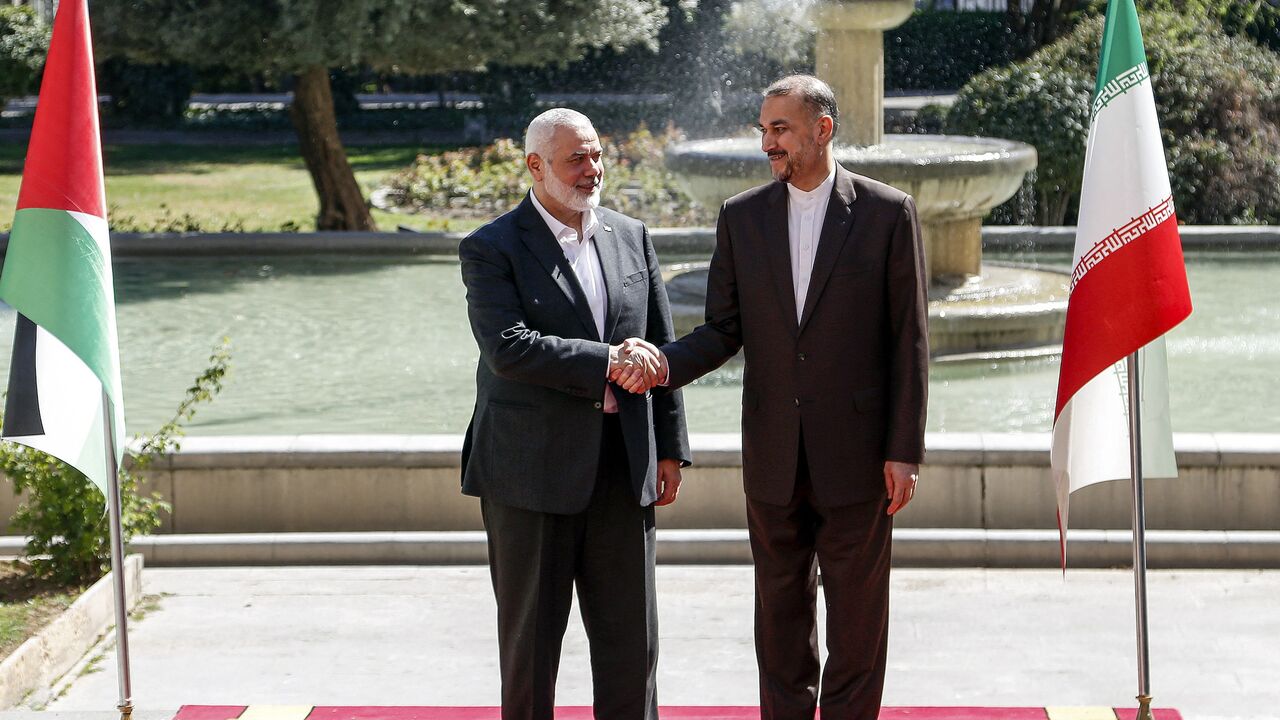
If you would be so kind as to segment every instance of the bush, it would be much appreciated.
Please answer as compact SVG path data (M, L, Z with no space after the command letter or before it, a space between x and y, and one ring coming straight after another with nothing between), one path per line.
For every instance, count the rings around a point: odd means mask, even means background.
M960 87L977 74L989 68L1004 65L1015 59L1016 44L1002 12L962 12L921 10L916 12L898 28L886 31L884 35L884 49L885 87L892 90L905 89L934 90Z
M1034 188L1039 212L1035 220L1038 225L1062 225L1070 197L1080 189L1091 98L1094 82L1087 73L1037 64L1034 57L1030 61L984 73L963 87L946 117L946 131L951 134L978 135L1018 140L1036 145L1038 155L1037 178Z
M432 155L420 155L411 166L389 178L383 196L391 207L408 212L433 213L449 217L488 219L511 209L521 201L528 188L523 151L515 141L504 139L486 147L453 151ZM606 136L602 138L605 149L605 181L601 204L654 225L667 226L707 224L710 216L677 186L672 174L666 170L663 158L666 145L678 137L672 129L657 136L642 128L616 141Z
M23 446L0 442L0 471L12 480L15 493L28 492L11 521L14 528L29 535L24 552L33 576L67 587L83 587L99 579L110 567L109 527L102 494L78 470L49 455ZM146 534L160 526L160 514L172 508L157 495L144 496L139 493L139 476L160 456L178 448L183 424L194 416L196 404L210 401L221 389L231 354L226 340L210 357L210 366L195 380L173 418L143 443L139 450L126 452L126 460L119 474L124 542L139 534Z
M1246 39L1227 37L1215 23L1167 13L1148 13L1141 20L1178 215L1183 222L1220 224L1267 223L1280 221L1280 64L1276 55ZM1005 137L1035 144L1041 158L1035 183L1037 223L1060 224L1072 220L1082 174L1090 101L1095 80L1103 18L1086 21L1071 34L1020 63L981 74L963 88L947 117L947 132Z
M132 123L147 125L173 125L182 119L192 91L195 75L190 66L180 63L143 64L113 57L100 64L97 77L99 91L111 95L110 111L112 115Z
M47 53L51 29L40 24L33 9L28 6L0 6L0 105L8 98L30 94L35 90L39 73Z
M1260 44L1276 52L1280 52L1280 0L1262 0L1255 14L1244 24L1244 32Z

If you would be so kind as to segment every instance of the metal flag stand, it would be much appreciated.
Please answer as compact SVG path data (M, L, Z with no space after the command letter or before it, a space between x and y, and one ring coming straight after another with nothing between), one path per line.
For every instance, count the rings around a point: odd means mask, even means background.
M119 701L117 707L121 715L121 720L130 720L133 711L128 647L126 590L121 512L122 504L120 494L119 471L116 460L113 405L104 388L102 395L106 454L108 474L108 510L110 531L111 563L115 604L118 678L119 682Z
M1139 705L1136 720L1152 720L1149 674L1148 618L1147 611L1145 523L1142 462L1142 446L1140 412L1140 390L1138 353L1134 352L1127 357L1131 468L1133 495L1133 546L1138 676L1138 699Z

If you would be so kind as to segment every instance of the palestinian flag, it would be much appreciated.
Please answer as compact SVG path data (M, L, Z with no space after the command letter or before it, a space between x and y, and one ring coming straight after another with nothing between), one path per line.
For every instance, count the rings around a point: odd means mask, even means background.
M81 471L106 495L109 476L104 425L107 411L112 415L117 465L123 454L124 424L112 271L107 222L93 59L86 0L62 0L56 15L15 216L0 278L0 299L19 312L1 436L55 456Z
M1109 0L1087 147L1052 441L1051 462L1056 488L1064 567L1069 493L1097 482L1131 477L1126 357L1138 351L1143 477L1177 477L1168 405L1167 366L1163 336L1191 313L1191 301L1150 78L1134 0Z

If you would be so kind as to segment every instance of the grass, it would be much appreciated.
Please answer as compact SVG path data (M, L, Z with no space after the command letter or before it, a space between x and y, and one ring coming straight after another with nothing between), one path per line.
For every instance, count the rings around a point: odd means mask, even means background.
M6 657L25 641L55 618L73 603L78 593L30 579L21 566L13 562L1 562L0 567L0 659Z
M106 145L104 155L108 205L113 225L124 230L193 225L207 231L238 229L246 231L313 230L318 205L310 178L295 145L220 146L216 145ZM410 164L423 147L408 146L348 146L348 156L366 196L388 175ZM7 231L12 222L26 149L25 144L0 143L0 230ZM396 214L373 210L380 230L395 230L398 224L417 230L468 230L479 222Z

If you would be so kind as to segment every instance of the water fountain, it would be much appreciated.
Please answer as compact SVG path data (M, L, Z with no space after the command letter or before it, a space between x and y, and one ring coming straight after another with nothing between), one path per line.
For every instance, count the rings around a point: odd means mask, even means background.
M818 0L811 9L817 28L816 73L834 88L843 119L836 138L836 158L844 167L895 186L914 196L921 221L930 284L930 336L934 357L1002 357L1053 353L1060 339L1065 316L1066 280L1062 274L982 263L980 224L985 213L1017 192L1026 173L1036 168L1036 149L1023 143L993 138L928 135L884 135L883 130L883 32L902 24L914 9L914 0ZM725 198L772 179L757 138L742 137L691 141L674 145L666 159L688 190L705 207L718 207ZM678 326L685 330L701 320L706 267L692 267L673 275L669 289Z

